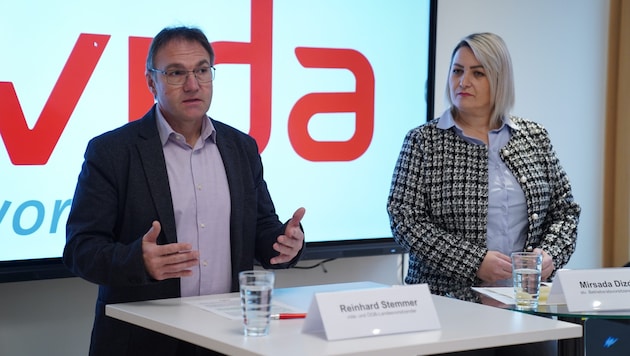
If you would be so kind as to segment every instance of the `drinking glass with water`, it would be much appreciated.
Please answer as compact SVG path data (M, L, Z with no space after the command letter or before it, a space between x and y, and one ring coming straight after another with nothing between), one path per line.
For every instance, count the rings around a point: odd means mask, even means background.
M526 309L535 309L538 305L541 283L542 261L542 254L535 252L515 252L511 254L513 277L513 284L516 304L517 308Z
M255 270L251 271L243 271L239 273L240 294L243 316L244 334L247 336L263 336L268 335L271 312L271 301L275 277L274 272L263 270Z

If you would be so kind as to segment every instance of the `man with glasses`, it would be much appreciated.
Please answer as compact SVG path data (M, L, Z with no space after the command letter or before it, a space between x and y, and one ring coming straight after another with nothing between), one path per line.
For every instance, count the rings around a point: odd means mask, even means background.
M100 286L90 348L90 355L202 355L213 353L178 340L105 316L105 304L114 303L233 292L238 290L238 271L253 269L255 259L263 268L288 268L297 263L304 244L304 234L299 224L306 211L300 207L286 224L280 222L263 178L263 168L256 143L252 137L207 116L213 94L214 52L204 33L195 27L164 28L152 41L146 63L146 81L157 102L144 117L92 139L88 145L67 223L67 240L63 255L64 262L74 274Z

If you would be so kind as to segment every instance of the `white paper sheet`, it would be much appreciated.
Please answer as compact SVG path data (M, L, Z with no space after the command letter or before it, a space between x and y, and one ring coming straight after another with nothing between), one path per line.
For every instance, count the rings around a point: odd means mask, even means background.
M514 293L513 287L473 287L472 289L480 293L490 297L504 304L515 304ZM543 283L541 287L539 299L539 305L550 305L547 300L550 291L553 283Z
M243 316L240 301L240 297L234 297L230 298L214 299L188 301L187 303L201 309L209 311L230 319L237 320L241 319ZM303 313L304 311L276 301L272 301L271 314L294 313Z

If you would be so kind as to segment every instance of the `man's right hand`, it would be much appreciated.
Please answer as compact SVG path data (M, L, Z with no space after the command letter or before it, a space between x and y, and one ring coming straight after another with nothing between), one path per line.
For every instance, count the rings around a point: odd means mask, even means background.
M162 227L158 221L154 221L151 227L142 238L142 250L145 267L149 275L156 280L162 280L170 278L177 278L191 276L193 272L189 268L199 264L199 251L191 251L192 247L189 243L174 243L162 245L158 245L156 241Z

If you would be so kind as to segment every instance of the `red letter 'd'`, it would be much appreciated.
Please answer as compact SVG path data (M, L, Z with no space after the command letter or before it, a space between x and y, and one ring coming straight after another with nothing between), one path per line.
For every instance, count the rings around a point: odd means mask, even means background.
M369 61L359 52L347 49L308 48L298 47L295 52L298 59L304 67L315 68L342 68L350 70L356 78L356 92L329 93L311 93L300 98L291 111L288 124L289 138L296 152L303 158L313 161L349 161L360 157L368 148L372 138L374 127L374 75ZM311 137L308 131L308 124L314 114L321 113L339 113L342 112L356 112L355 131L351 139L344 142L335 141L318 142Z
M4 141L11 160L14 165L44 165L48 161L88 82L111 36L105 35L81 34L78 39L33 129L29 129L12 82L0 82L0 132Z
M212 43L216 56L215 64L250 64L250 133L257 141L260 153L264 150L269 140L271 128L272 48L272 15L273 5L272 0L252 0L251 21L251 42L234 42L220 41ZM137 119L146 113L154 101L152 96L146 86L144 74L146 57L152 38L129 37L129 121ZM242 100L248 100L245 96Z
M271 0L252 0L251 23L251 43L239 42L214 42L213 47L216 53L216 63L250 64L250 129L249 134L255 138L261 153L268 143L271 130L272 69L272 15L273 5Z

